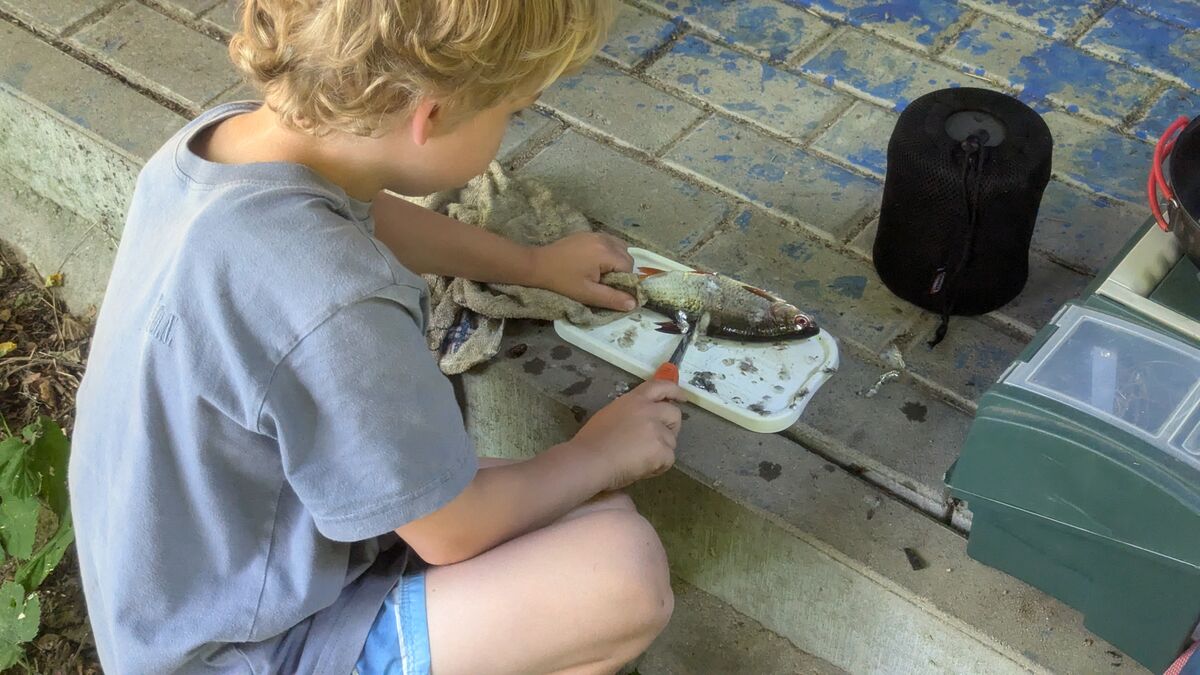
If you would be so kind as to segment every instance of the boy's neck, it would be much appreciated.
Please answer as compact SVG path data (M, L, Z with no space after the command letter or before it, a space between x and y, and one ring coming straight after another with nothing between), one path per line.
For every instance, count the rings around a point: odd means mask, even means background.
M390 180L372 159L369 145L366 140L347 134L335 132L319 137L293 130L281 124L276 114L265 104L254 111L228 118L210 127L192 141L191 150L208 161L227 164L241 164L271 162L286 162L304 165L344 190L350 197L362 201L371 201L385 187L396 189L396 181Z

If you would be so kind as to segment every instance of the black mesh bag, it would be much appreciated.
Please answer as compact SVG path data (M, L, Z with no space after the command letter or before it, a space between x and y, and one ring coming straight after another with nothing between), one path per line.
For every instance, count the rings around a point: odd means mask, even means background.
M1011 96L975 87L938 90L918 98L902 112L889 142L887 171L879 224L873 250L874 265L883 283L900 298L943 316L932 346L944 339L950 315L977 315L1000 308L1021 293L1027 279L1029 249L1040 200L1050 177L1053 141L1048 127L1036 112Z

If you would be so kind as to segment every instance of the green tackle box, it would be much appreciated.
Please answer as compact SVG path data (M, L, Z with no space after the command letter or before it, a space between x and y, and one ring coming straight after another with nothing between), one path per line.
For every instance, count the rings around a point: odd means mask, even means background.
M1154 672L1162 672L1186 646L1200 619L1200 276L1170 235L1146 226L1077 302L1065 305L983 397L959 459L945 476L952 495L967 502L972 516L968 553L974 558L1018 578L1080 610L1087 628Z

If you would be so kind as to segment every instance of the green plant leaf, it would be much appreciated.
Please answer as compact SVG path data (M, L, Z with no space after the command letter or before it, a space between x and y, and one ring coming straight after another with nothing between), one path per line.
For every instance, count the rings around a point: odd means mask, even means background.
M68 512L62 520L55 534L22 565L18 569L14 576L14 580L29 591L35 590L55 568L74 539L73 525Z
M0 588L0 667L9 667L18 661L24 651L18 646L34 639L37 635L40 623L40 601L35 594L27 594L22 586L13 582L6 582Z
M24 560L31 557L37 534L38 515L41 505L38 499L33 497L26 498L6 497L0 504L0 540L9 556Z
M24 438L13 436L0 443L0 497L13 496L20 498L34 497L40 489L39 475L30 467L30 452L31 446ZM23 436L28 437L30 429L28 426L23 432Z
M67 472L69 456L69 441L58 424L48 418L42 416L36 424L40 426L38 437L31 447L29 468L40 475L40 493L46 500L50 508L61 520L69 510L69 500L67 490Z
M19 645L0 642L0 672L8 672L8 669L18 664L21 660L24 654L24 649Z

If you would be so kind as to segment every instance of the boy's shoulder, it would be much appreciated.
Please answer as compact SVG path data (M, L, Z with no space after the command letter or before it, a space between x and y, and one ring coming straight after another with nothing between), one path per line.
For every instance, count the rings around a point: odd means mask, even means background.
M161 303L216 332L251 316L258 336L272 344L268 351L284 350L307 331L342 308L373 297L385 297L401 303L420 325L427 288L423 280L402 266L374 235L369 203L352 200L342 190L303 165L280 162L233 165L208 162L191 151L188 143L199 131L225 117L250 110L253 104L232 104L211 110L179 130L145 166L135 191L121 245L128 253L120 258L138 267L122 271L160 284ZM140 295L135 282L124 289Z

